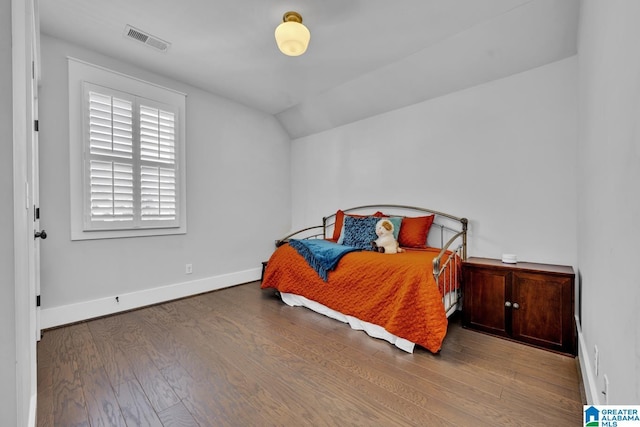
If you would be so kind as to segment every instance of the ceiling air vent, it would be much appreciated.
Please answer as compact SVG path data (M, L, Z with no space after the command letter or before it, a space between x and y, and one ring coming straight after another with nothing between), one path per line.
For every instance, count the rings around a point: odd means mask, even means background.
M126 25L124 34L126 38L130 38L145 44L146 45L160 51L166 52L171 44L159 38L151 35L145 32L135 28L129 25Z

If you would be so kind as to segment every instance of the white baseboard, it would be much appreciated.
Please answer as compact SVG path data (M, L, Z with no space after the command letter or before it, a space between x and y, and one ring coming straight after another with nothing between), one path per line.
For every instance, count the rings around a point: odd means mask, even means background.
M584 385L584 390L586 399L588 405L599 405L600 403L597 391L597 384L591 364L590 354L587 348L581 328L581 325L577 316L576 317L576 323L578 335L578 355L582 378Z
M109 297L56 307L41 309L41 328L45 329L90 319L181 298L257 280L261 277L261 268L256 268L233 273L215 276L124 294L113 295Z
M36 427L36 415L37 415L36 411L37 393L31 396L29 409L28 420L28 427Z

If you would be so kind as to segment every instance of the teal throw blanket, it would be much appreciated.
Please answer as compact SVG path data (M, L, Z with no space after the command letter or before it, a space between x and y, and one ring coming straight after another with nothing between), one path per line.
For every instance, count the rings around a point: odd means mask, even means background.
M328 272L334 269L341 258L348 253L361 250L359 248L337 244L323 239L315 239L301 240L293 239L288 242L307 262L319 275L324 281L328 281Z

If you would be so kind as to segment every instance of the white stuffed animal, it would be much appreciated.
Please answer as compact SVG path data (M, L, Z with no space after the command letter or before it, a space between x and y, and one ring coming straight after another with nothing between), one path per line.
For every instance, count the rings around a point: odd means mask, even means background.
M387 254L392 254L399 253L404 251L399 245L393 234L394 226L392 222L386 219L382 219L377 222L375 231L378 238L371 243L375 251Z

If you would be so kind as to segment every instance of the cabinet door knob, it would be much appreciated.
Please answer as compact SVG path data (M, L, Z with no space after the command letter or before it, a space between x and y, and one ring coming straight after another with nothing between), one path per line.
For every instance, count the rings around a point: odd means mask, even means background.
M509 301L506 301L505 303L505 307L511 307L512 305L513 304Z
M515 309L519 309L519 307L520 307L518 303L516 302L517 303L513 303L513 308Z

